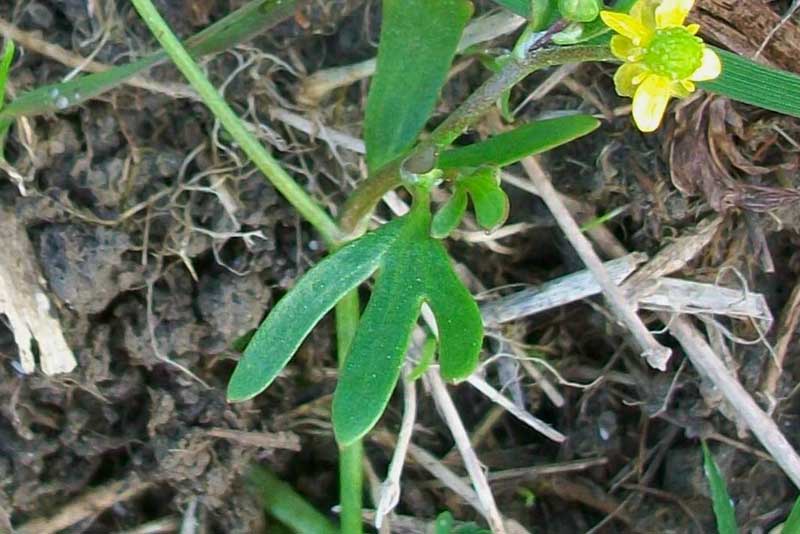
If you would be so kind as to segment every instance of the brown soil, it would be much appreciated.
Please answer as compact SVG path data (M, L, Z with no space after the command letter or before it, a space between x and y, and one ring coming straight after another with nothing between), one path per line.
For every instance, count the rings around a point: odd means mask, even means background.
M201 103L123 87L77 108L31 120L28 140L15 127L7 148L8 161L33 178L24 197L10 181L0 181L0 203L23 219L78 366L67 375L20 374L14 338L0 320L0 532L50 518L100 488L109 501L59 533L120 533L153 521L171 522L173 533L187 507L195 506L204 533L242 533L273 531L241 479L253 461L266 464L327 514L337 503L337 454L329 422L329 400L336 382L332 321L323 320L280 379L255 401L234 406L225 403L224 388L238 357L233 342L257 326L267 309L324 253L316 235L261 176L241 160ZM524 475L492 484L501 510L535 533L585 532L613 513L600 532L713 532L713 523L698 438L707 438L726 477L743 532L764 532L785 517L797 492L750 435L739 431L668 335L658 338L677 349L666 373L649 369L603 309L599 298L524 320L504 332L511 339L531 345L530 354L545 358L568 380L586 384L601 376L590 388L558 386L567 403L557 409L529 377L512 366L511 375L487 378L570 438L558 447L507 414L497 417L475 449L490 471L599 458L606 461L587 470L543 476ZM726 214L722 232L681 277L714 283L722 266L738 269L752 290L766 294L776 319L784 313L800 274L797 199L768 193L796 190L800 121L717 99L709 103L701 97L685 103L658 135L639 135L623 115L590 136L544 156L557 188L603 213L627 206L609 226L628 249L654 253L714 211ZM319 2L250 44L206 62L212 79L220 85L244 62L252 62L229 80L225 94L237 109L264 126L263 135L288 170L319 199L334 210L363 174L359 156L294 130L269 117L269 106L283 107L359 138L367 83L358 83L329 95L318 109L304 110L293 103L302 78L324 67L349 64L374 56L379 26L378 2ZM508 185L513 221L532 223L531 229L502 241L506 255L474 243L451 242L451 252L487 287L538 283L584 268L539 200ZM104 27L85 9L103 3L72 0L25 0L0 3L0 15L24 30L39 30L43 39L85 56L91 54ZM626 103L614 94L610 66L585 65L543 99L523 108L521 121L555 110L609 111ZM413 462L406 467L399 513L428 521L445 508L461 519L478 520L477 513ZM153 48L153 42L128 3L106 11L109 38L94 59L110 64ZM196 32L243 1L156 2L182 36ZM451 439L428 397L422 397L416 442L462 473ZM800 445L799 405L793 389L800 372L792 343L776 396L784 398L773 415L791 442ZM63 78L70 69L41 55L22 54L11 76L16 93ZM763 345L729 344L742 382L751 391L759 390L770 355ZM450 80L432 123L440 121L487 76L475 61ZM460 412L471 431L492 417L493 405L468 386L451 388ZM215 429L296 433L302 449L261 448L217 433ZM372 440L366 445L370 462L382 476L392 448ZM514 90L511 104L519 104L549 73L534 75ZM398 428L402 403L397 397L379 426L392 432ZM158 81L183 83L172 67L160 66L150 74ZM776 272L765 273L759 235L769 247ZM753 340L757 332L740 322L727 324L737 336ZM774 61L800 73L800 59L781 56ZM721 281L735 287L740 282L728 272ZM483 126L469 134L474 139L490 130ZM773 16L787 8L770 3ZM648 324L654 331L664 326L653 318ZM697 135L696 121L710 122ZM511 38L492 45L512 46ZM22 143L35 148L32 159Z

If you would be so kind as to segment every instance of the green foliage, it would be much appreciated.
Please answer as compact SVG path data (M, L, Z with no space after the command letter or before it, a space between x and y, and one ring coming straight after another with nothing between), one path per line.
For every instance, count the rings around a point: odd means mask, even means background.
M13 59L15 51L14 41L6 38L2 54L0 58L0 110L3 108L5 100L5 88Z
M412 370L409 374L408 378L412 381L418 380L428 369L434 360L436 352L436 341L435 337L429 335L426 339L421 350L420 361Z
M599 15L600 11L604 6L601 0L558 0L558 8L563 18L571 22L579 22L586 23L595 20Z
M553 36L553 42L559 45L568 45L601 40L609 40L609 35L611 30L598 17L589 22L572 24L563 31ZM618 0L609 10L627 13L638 0Z
M780 531L781 534L800 534L800 497L795 502L789 516L783 525Z
M449 257L439 241L429 237L430 219L428 192L418 191L411 213L402 219L403 228L382 263L380 272L339 379L333 402L333 423L337 441L345 446L361 438L375 423L383 412L398 379L411 331L417 320L422 302L427 302L434 313L439 331L439 358L441 375L448 380L463 379L475 369L483 337L483 329L479 311L471 295L454 273Z
M465 523L458 526L455 525L455 521L451 513L447 511L440 514L436 519L434 525L434 534L490 534L490 531L482 528L473 523Z
M431 236L440 239L446 238L460 223L466 210L468 202L468 198L466 190L462 187L456 186L450 198L436 213L433 218L431 228Z
M704 471L710 486L713 508L716 519L719 534L738 534L738 528L736 522L734 508L724 480L705 442L703 442L702 447L704 459Z
M46 85L22 94L0 112L0 125L9 124L15 118L22 116L32 116L59 111L86 101L118 86L126 80L165 59L166 55L162 50L131 63L113 67L107 71L82 76L68 82ZM189 52L195 57L223 51L273 26L294 11L297 0L254 0L218 21L187 40L186 45Z
M383 17L376 71L368 94L364 128L368 168L374 171L404 153L411 147L430 116L454 56L463 30L472 13L472 7L468 0L383 0Z
M508 216L509 210L509 201L507 196L500 186L499 173L497 167L483 167L458 182L458 185L469 191L478 224L483 228L489 231L493 230L504 223Z
M532 4L531 0L493 0L498 4L518 15L527 18L531 18L531 8Z
M789 72L768 67L757 63L752 60L724 50L715 49L722 62L722 71L720 76L714 80L697 83L702 88L726 96L735 100L800 118L800 76Z
M266 389L285 366L313 327L345 294L356 287L372 275L379 266L383 257L400 234L405 221L398 219L363 237L346 245L334 254L323 260L306 273L289 293L279 301L251 339L228 385L227 398L233 402L248 400Z
M315 324L347 293L378 270L378 275L372 295L360 322L340 375L333 403L333 420L335 433L340 444L349 445L364 435L375 423L383 412L398 378L411 331L416 322L423 302L428 302L436 318L439 331L439 360L443 377L449 380L465 379L475 368L483 337L483 330L479 311L471 295L456 276L448 256L441 243L429 236L431 220L428 191L420 189L410 213L345 246L312 268L285 297L278 302L251 340L228 385L229 401L242 401L253 397L265 389L284 367Z
M527 156L543 152L572 141L589 133L599 127L600 122L592 117L585 115L570 115L556 118L536 121L492 137L482 142L462 147L457 147L445 151L439 156L438 167L445 170L466 167L477 167L483 165L505 166L516 162Z
M310 504L288 484L279 479L275 474L259 466L253 466L247 477L247 487L261 502L267 513L289 527L294 532L300 534L339 534L339 530L323 515Z

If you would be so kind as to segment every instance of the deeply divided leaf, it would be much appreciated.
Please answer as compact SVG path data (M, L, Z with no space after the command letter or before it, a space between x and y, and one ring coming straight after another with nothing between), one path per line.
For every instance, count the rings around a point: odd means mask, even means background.
M438 166L442 169L450 169L464 167L477 167L483 165L505 166L516 162L527 156L543 152L572 141L589 133L599 127L599 120L585 115L572 115L551 119L536 121L492 137L482 142L462 147L453 148L445 151L440 155Z
M706 444L703 441L702 446L704 461L704 471L710 487L714 514L716 518L717 527L719 534L738 534L738 529L735 518L735 511L724 479Z
M248 400L263 391L275 378L288 362L315 324L349 291L365 280L377 269L382 258L395 240L403 226L403 219L398 219L349 244L323 260L306 273L289 293L278 302L252 338L228 385L227 399L232 402Z
M468 202L466 190L462 187L455 187L452 195L435 214L431 224L431 236L438 239L442 239L446 237L460 224L466 209Z
M426 206L415 207L407 217L400 220L405 224L385 259L340 375L333 401L332 418L337 441L344 446L356 441L372 428L383 413L398 379L413 328L419 315L423 296L420 269L424 268L424 259L420 253L419 240L426 239L430 217Z
M416 323L423 300L428 302L434 314L439 331L439 360L443 377L450 380L463 379L475 369L483 337L483 330L480 313L474 300L455 274L448 256L440 241L429 237L431 219L427 200L416 202L391 250L384 256L372 296L365 311L340 376L333 402L333 424L338 444L345 446L360 438L372 428L384 411L397 382L413 328Z
M800 497L795 502L789 516L785 522L782 529L781 534L800 534Z
M503 224L508 217L509 209L509 201L507 196L500 186L496 168L487 167L480 169L471 175L461 180L459 185L469 191L478 224L483 228L490 231Z
M473 297L454 272L450 259L441 242L430 239L426 244L425 298L434 314L439 332L439 359L441 375L447 380L460 380L470 375L476 367L483 339L483 325L478 307Z
M394 159L411 147L430 116L450 66L463 30L472 12L472 6L468 0L384 0L382 26L377 61L376 73L372 81L367 102L364 131L368 168L373 171Z
M715 49L722 62L722 73L717 79L698 83L703 89L723 95L735 100L800 118L800 76L792 73L764 66L749 59L727 51Z

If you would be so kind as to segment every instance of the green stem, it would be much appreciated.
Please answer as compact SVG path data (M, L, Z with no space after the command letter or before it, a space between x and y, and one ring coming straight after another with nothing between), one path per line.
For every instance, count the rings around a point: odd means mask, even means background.
M199 94L205 103L247 155L307 221L314 226L329 246L333 248L341 241L342 235L336 224L283 169L249 132L179 42L150 0L131 0L139 14L175 64ZM340 450L341 494L341 511L342 533L360 534L362 530L361 506L363 477L362 468L363 451L361 441ZM344 360L357 327L360 311L357 291L352 291L336 307L338 343L340 362Z
M247 477L248 485L253 493L258 497L268 514L277 519L298 534L338 534L336 527L323 515L310 504L288 484L281 480L271 472L261 467L253 467Z
M209 108L245 153L278 190L309 223L313 225L328 245L333 245L340 239L341 234L336 224L286 172L280 165L262 146L259 142L246 128L182 45L155 8L150 0L131 0L136 9L153 34L178 68L198 93Z
M339 469L341 513L340 518L342 534L361 534L363 530L363 521L361 516L363 493L363 442L359 440L352 444L339 449ZM336 309L337 349L340 370L343 366L357 329L360 315L360 305L358 291L353 290L337 303Z
M607 45L556 47L539 50L525 58L510 61L469 96L467 100L433 131L428 142L418 145L418 149L432 143L441 148L449 145L479 118L494 106L500 96L533 72L552 66L589 61L616 61ZM371 212L385 194L400 185L399 160L389 163L360 183L356 190L350 195L340 218L340 226L345 233L351 234L357 231L361 223Z

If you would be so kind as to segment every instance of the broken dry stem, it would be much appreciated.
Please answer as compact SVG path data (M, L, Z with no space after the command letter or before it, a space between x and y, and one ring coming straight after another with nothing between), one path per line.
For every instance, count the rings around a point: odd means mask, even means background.
M534 156L523 159L523 165L545 203L569 241L587 267L592 271L616 317L627 327L642 351L642 355L653 368L665 370L671 351L656 341L653 336L638 316L620 288L616 285L591 245L553 187L548 177L538 164Z

